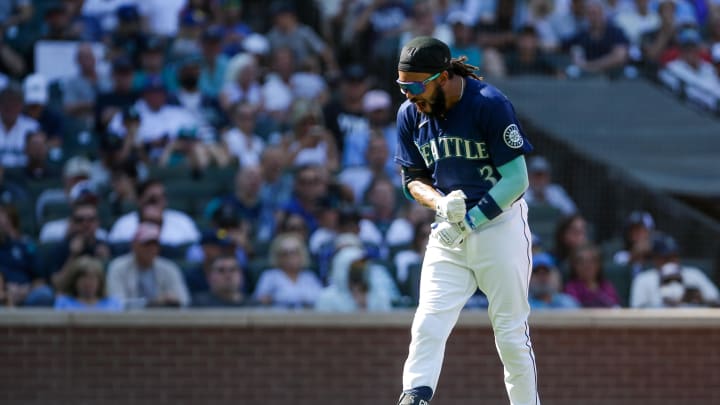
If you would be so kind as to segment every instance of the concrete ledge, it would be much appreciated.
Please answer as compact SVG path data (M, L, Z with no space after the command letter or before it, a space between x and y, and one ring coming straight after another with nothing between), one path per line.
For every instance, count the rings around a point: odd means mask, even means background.
M122 313L60 312L36 309L12 309L0 311L0 326L56 326L147 327L251 327L374 327L385 326L410 327L414 310L402 310L386 313L327 314L308 311L242 310L233 309L205 310L196 309L131 311ZM563 311L537 311L532 313L530 323L532 327L569 328L603 327L637 328L656 327L683 327L720 328L720 309L703 308L662 310L610 309ZM489 327L490 323L486 312L482 310L469 310L462 313L458 323L458 327Z

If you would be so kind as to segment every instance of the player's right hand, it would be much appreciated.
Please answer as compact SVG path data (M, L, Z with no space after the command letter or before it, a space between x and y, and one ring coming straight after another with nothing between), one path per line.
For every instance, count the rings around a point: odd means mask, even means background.
M471 232L464 220L457 223L452 223L444 221L433 223L430 236L438 240L442 244L447 247L453 248L459 246L467 235Z
M449 222L454 223L460 222L464 219L466 212L466 207L465 202L466 196L462 190L455 190L447 195L436 200L436 212L438 216L445 219Z

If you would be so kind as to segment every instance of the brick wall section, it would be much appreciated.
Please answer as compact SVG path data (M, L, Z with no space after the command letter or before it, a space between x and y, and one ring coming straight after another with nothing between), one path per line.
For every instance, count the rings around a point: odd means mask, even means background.
M86 325L69 323L45 325L0 325L0 404L159 404L368 405L393 404L400 390L402 366L410 337L406 325L230 325L226 326L210 325ZM706 327L638 327L535 325L532 332L540 376L540 388L544 404L622 404L701 404L720 403L720 329L716 322ZM491 331L487 325L459 325L450 339L443 373L433 405L478 404L507 404L499 361L496 354Z

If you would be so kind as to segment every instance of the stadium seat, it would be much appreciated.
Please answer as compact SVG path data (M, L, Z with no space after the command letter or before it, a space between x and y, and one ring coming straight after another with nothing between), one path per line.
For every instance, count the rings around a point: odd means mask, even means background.
M603 265L604 274L606 279L612 283L618 294L621 306L626 307L628 306L629 300L630 290L632 282L632 271L628 266L618 265L611 261L607 261Z
M49 243L40 243L35 246L35 270L36 274L45 277L49 277L50 267L51 263L49 262L53 259L51 255L59 248L61 242L53 242Z
M68 217L71 212L71 208L67 202L57 202L53 201L48 203L43 206L40 219L40 225L41 225L49 221Z
M259 279L262 272L271 267L269 261L266 257L257 257L249 261L245 273L247 277L245 281L248 291L254 291L256 285Z
M191 179L191 173L189 168L181 166L177 167L169 167L149 166L149 177L154 179L158 179L164 182L167 181L179 179Z
M528 220L532 233L540 238L546 250L552 250L554 247L554 235L557 224L563 216L562 212L558 209L547 204L529 204L528 209Z
M161 245L160 250L160 256L167 258L176 262L182 260L186 257L186 253L191 244L189 243L187 244L183 244L171 246L172 245Z

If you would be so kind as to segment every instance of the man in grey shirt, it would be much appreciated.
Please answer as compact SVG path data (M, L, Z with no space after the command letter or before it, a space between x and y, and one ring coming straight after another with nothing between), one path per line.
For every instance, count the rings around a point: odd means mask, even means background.
M144 222L139 224L132 243L132 249L130 253L118 257L109 264L107 280L107 291L109 296L123 301L126 306L140 302L146 306L156 307L179 306L183 307L188 305L190 301L188 290L179 267L174 262L159 256L159 247L160 227L153 223Z

